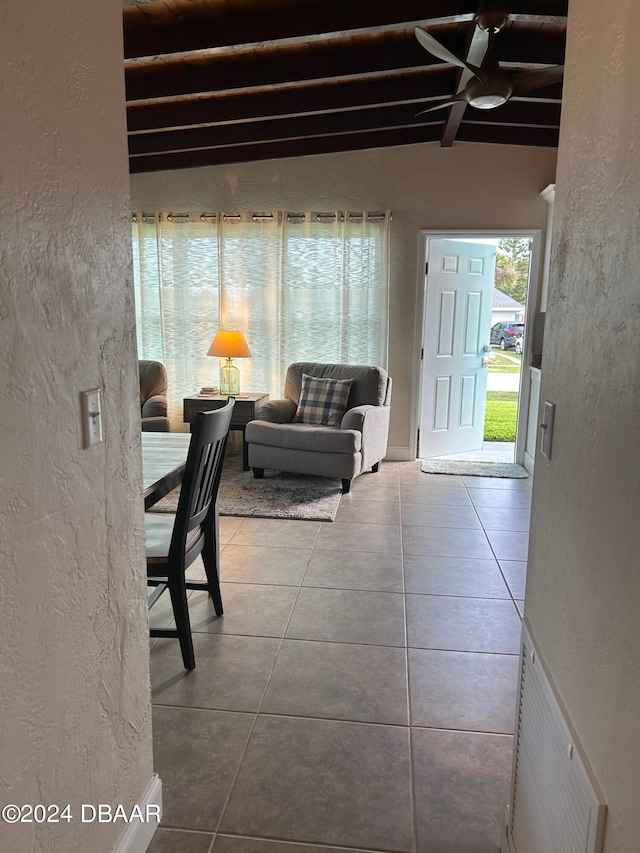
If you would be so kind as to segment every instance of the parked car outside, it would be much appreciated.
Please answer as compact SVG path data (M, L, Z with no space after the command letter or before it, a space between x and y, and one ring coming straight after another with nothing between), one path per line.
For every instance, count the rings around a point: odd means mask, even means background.
M490 344L499 346L501 350L505 350L509 348L515 348L518 337L520 337L521 343L524 332L524 324L513 322L498 322L491 328L490 339Z

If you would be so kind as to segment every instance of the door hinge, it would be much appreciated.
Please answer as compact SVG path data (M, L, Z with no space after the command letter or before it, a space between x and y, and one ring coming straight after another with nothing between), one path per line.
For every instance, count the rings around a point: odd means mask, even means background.
M429 265L427 261L425 264L425 275L428 274L428 267Z
M424 356L424 348L421 348L421 360L423 360Z

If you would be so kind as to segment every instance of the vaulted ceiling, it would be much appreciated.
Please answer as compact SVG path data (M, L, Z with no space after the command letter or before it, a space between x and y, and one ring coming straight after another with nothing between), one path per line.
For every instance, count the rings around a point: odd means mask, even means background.
M487 45L487 34L474 24L476 0L225 0L137 0L123 7L126 90L131 173L430 142L449 147L457 141L557 147L562 93L561 82L514 96L497 109L479 110L463 102L418 115L422 111L450 98L464 86L470 72L436 58L418 43L413 29L421 27L457 56L479 66ZM501 69L511 74L564 63L567 0L509 0L509 20L494 40Z

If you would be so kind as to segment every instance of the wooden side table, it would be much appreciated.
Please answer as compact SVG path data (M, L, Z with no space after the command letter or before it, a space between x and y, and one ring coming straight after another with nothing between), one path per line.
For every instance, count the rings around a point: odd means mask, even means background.
M243 467L245 471L249 470L248 459L248 448L245 438L245 428L248 422L255 419L260 406L269 399L268 394L260 393L254 393L240 396L235 395L235 401L230 428L232 430L241 430L243 435ZM192 424L197 412L214 410L223 407L227 403L228 395L194 395L183 398L183 422Z

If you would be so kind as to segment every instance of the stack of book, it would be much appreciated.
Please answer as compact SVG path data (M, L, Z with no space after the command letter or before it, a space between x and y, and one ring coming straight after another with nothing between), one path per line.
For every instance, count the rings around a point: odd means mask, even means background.
M200 395L203 396L211 396L219 394L219 386L204 386L201 388Z

